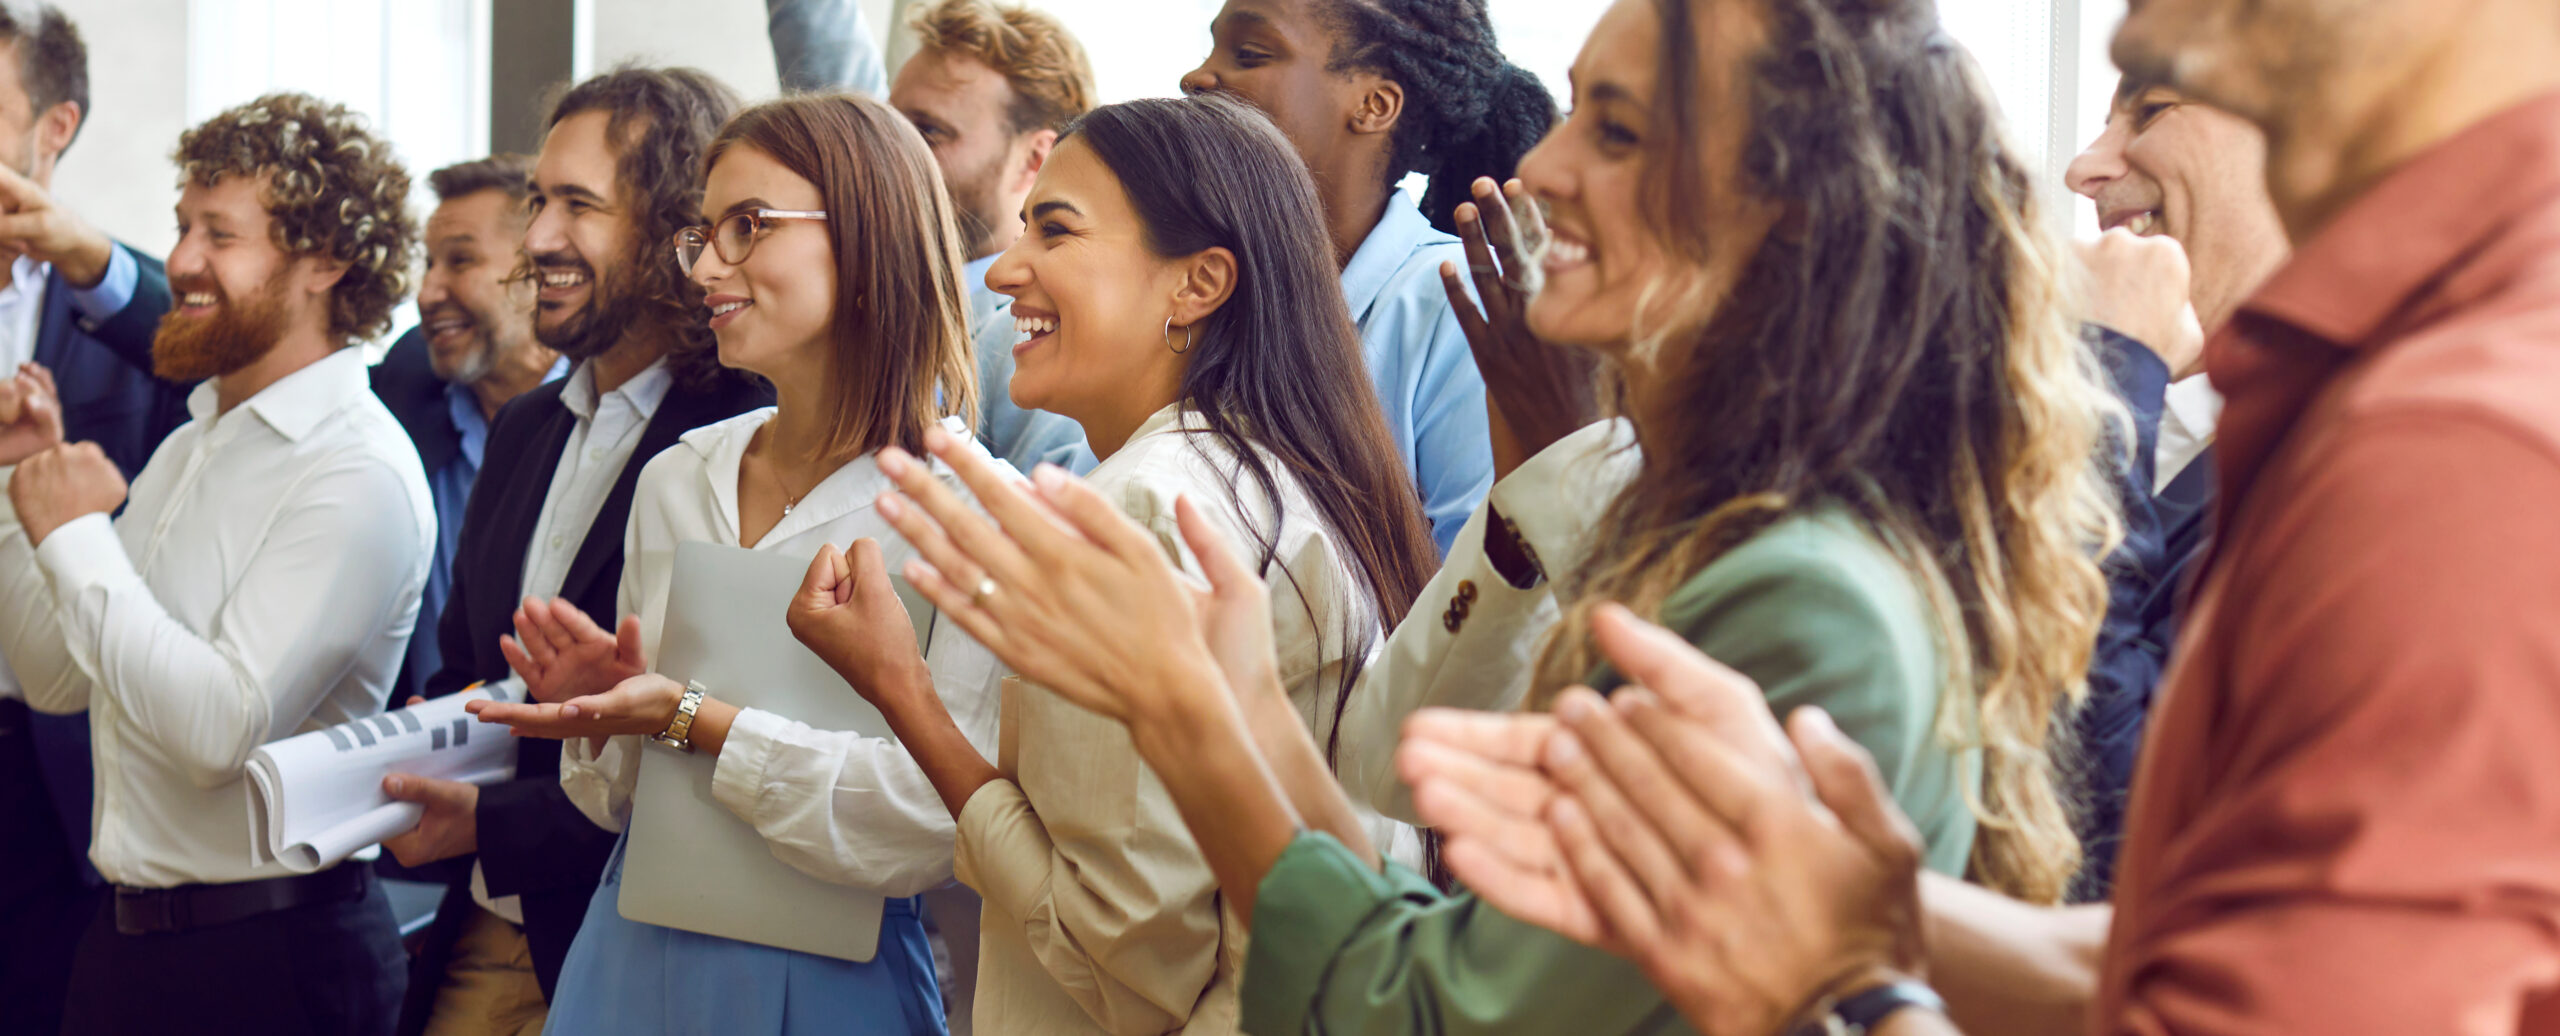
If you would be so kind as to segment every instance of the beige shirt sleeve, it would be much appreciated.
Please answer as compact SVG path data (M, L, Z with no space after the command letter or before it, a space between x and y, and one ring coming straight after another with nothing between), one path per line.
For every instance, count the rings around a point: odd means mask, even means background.
M985 784L959 815L954 870L987 902L987 923L1014 923L1046 976L1013 976L1010 980L1054 982L1106 1032L1159 1033L1181 1027L1215 974L1221 934L1215 881L1157 776L1141 762L1123 726L1018 680L1007 682L1003 705L1006 723L1023 734L1009 740L1004 779ZM1008 976L981 974L981 983L1007 981Z

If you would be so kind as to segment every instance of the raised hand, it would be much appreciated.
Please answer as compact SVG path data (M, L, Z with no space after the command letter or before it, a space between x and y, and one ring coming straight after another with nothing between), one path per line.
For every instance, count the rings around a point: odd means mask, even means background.
M891 585L879 544L871 538L855 540L849 553L830 543L822 545L784 617L794 637L820 657L867 700L887 713L906 703L898 695L918 689L931 692L931 682L906 609Z
M2167 236L2141 236L2117 227L2094 239L2074 242L2075 252L2087 281L2084 287L2085 319L2139 341L2159 356L2175 378L2188 375L2201 367L2205 336L2190 296L2191 268L2180 242Z
M607 633L578 608L564 599L542 600L528 597L514 614L515 635L500 637L501 654L526 685L529 700L555 704L602 692L646 671L637 616L624 617L616 632Z
M911 583L1017 672L1084 707L1133 725L1180 708L1192 694L1224 694L1222 670L1204 635L1194 586L1174 568L1159 542L1086 487L1058 469L1043 467L1038 474L1044 506L939 431L928 434L927 446L958 473L993 519L979 515L914 458L894 449L883 450L881 464L902 492L881 498L881 510L919 552L905 572ZM1215 597L1233 601L1245 592L1233 583ZM1185 530L1200 527L1196 515Z
M556 703L542 702L513 703L484 700L468 701L463 708L483 722L507 725L513 734L560 740L578 737L590 738L591 747L600 753L608 737L627 734L654 735L666 730L673 720L686 687L656 673L642 673L624 680L601 693L581 695Z
M1751 683L1663 634L1636 637L1623 628L1605 648L1626 673L1680 688L1681 704L1634 685L1605 702L1586 691L1568 692L1557 704L1562 729L1547 744L1544 766L1560 790L1548 813L1557 842L1621 953L1636 961L1697 1029L1711 1033L1785 1031L1796 1014L1823 997L1892 978L1918 975L1923 963L1917 876L1920 851L1917 833L1897 810L1867 756L1817 709L1801 709L1788 725L1792 743L1770 737L1777 729Z
M15 374L0 382L0 466L16 465L31 457L61 444L64 440L63 417L60 409L59 395L50 372L42 366L31 362L22 365Z
M1502 713L1437 708L1420 710L1407 719L1396 759L1400 777L1411 787L1418 817L1443 837L1443 858L1458 879L1488 903L1507 914L1601 948L1623 953L1571 870L1546 819L1558 789L1537 764L1556 726L1553 716L1535 713Z
M51 263L73 286L87 288L100 284L112 256L113 240L69 210L59 207L44 188L15 170L0 165L0 249Z
M7 490L30 545L40 545L63 525L90 514L110 514L125 501L128 486L120 473L95 442L61 444L20 462Z
M1478 178L1472 186L1476 201L1459 205L1454 214L1476 292L1471 299L1454 263L1441 265L1443 285L1485 384L1497 479L1560 438L1598 418L1597 357L1586 350L1554 346L1538 338L1527 326L1526 310L1541 281L1536 256L1548 238L1540 209L1516 178L1498 188L1490 178Z

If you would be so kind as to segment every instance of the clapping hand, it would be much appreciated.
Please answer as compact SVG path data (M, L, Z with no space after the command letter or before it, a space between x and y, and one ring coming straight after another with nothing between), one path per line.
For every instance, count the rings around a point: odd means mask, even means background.
M625 617L616 632L608 633L578 608L564 599L542 600L528 597L514 614L515 635L500 637L501 654L525 684L530 701L556 704L605 691L646 671L637 616Z
M1924 959L1918 893L1919 838L1885 789L1869 757L1815 708L1799 709L1783 732L1751 681L1707 658L1677 638L1619 613L1602 619L1595 632L1612 662L1634 682L1606 702L1585 690L1570 691L1556 704L1560 729L1550 737L1541 763L1557 791L1546 812L1555 840L1615 951L1632 958L1700 1031L1714 1033L1783 1032L1822 997L1921 972Z
M0 466L16 465L37 454L51 449L64 441L64 430L58 392L50 372L40 364L26 363L12 376L0 382Z
M465 710L484 722L508 725L513 734L561 740L588 737L592 751L601 752L608 738L618 735L655 735L669 728L686 687L656 673L639 673L600 693L579 695L559 702L514 703L480 700L465 703Z
M1084 707L1133 725L1169 716L1238 679L1258 687L1275 672L1263 587L1187 500L1177 503L1177 522L1211 580L1205 589L1175 568L1162 541L1130 521L1098 494L1057 468L1039 470L1036 497L939 433L929 434L926 446L958 473L994 521L970 508L911 456L884 450L881 464L903 492L882 499L882 509L920 554L906 570L909 581L1018 673Z
M1459 205L1454 214L1476 292L1471 299L1454 263L1441 265L1443 285L1486 387L1497 477L1598 416L1597 356L1585 350L1554 346L1538 338L1527 326L1526 310L1542 279L1536 257L1548 238L1540 208L1516 178L1498 188L1490 178L1478 178L1472 186L1476 201Z

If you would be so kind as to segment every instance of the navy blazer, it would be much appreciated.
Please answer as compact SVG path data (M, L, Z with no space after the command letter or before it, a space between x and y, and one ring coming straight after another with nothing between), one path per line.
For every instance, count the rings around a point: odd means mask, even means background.
M423 469L431 478L460 452L461 432L455 427L446 393L447 385L434 371L422 327L413 327L399 338L369 374L372 390L404 429L419 454ZM385 707L400 708L409 696L423 694L428 681L440 664L439 617L422 609L408 646L399 679L394 683Z
M47 276L33 359L51 370L61 397L67 442L97 442L129 481L144 467L167 435L189 419L185 403L191 386L164 381L151 373L151 345L161 319L170 307L170 295L163 263L119 242L138 267L133 294L126 307L102 322L80 315L73 306L74 289L57 269ZM88 716L85 712L61 716L33 714L32 730L37 762L69 843L86 881L98 880L86 861L91 831L92 767Z
M2087 700L2075 719L2079 754L2074 763L2081 793L2078 819L2085 863L2070 897L2077 902L2107 899L2128 796L2149 709L2174 647L2180 583L2202 549L2212 487L2212 464L2209 450L2155 496L2157 433L2170 374L2161 358L2139 342L2094 324L2085 331L2100 346L2115 389L2133 412L2136 440L2114 457L2119 497L2125 516L2125 540L2105 563L2110 599L2089 670Z
M511 675L497 642L512 631L527 550L576 417L559 400L568 378L532 389L503 407L493 422L457 546L450 594L440 621L444 664L426 686L430 697ZM538 983L549 997L617 836L599 828L570 802L558 781L559 741L517 738L515 777L480 790L476 812L478 858L491 896L519 895ZM672 387L646 427L575 555L558 595L605 623L616 618L626 525L637 479L647 462L691 430L772 403L772 391L764 382L725 372L713 388ZM470 893L468 860L453 861L452 883L413 965L399 1032L421 1032L461 924L477 908Z

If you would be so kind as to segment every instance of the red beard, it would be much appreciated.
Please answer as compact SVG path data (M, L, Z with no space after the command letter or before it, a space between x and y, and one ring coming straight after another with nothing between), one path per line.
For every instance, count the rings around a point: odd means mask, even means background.
M182 296L190 291L211 290L220 302L212 314L204 317L180 317L173 312L162 320L152 344L153 370L160 378L177 382L192 382L232 374L267 356L281 335L285 324L284 300L273 284L244 306L234 304L219 286L208 281L205 285L171 286L172 295Z

